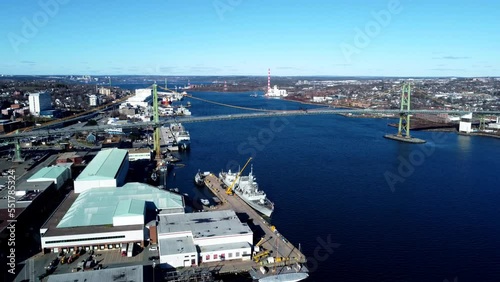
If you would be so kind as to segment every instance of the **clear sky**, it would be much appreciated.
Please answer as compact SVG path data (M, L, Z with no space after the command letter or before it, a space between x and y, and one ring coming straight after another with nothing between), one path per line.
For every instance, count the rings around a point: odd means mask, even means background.
M452 1L406 0L158 0L1 0L0 5L0 74L86 74L91 75L124 74L181 75L266 75L269 67L274 75L435 76L499 76L500 64L500 0Z

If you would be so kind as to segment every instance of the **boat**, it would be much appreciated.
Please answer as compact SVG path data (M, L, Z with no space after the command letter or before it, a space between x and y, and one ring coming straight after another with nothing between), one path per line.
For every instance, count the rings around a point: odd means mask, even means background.
M202 173L199 169L198 171L194 178L194 181L197 186L202 187L204 186L204 181L205 177L209 175L211 173L209 172L204 172Z
M176 109L174 113L177 115L186 116L190 116L191 114L191 112L185 107L181 105L182 106L180 106Z
M273 272L277 274L271 274L265 270L261 267L260 272L253 269L250 272L251 277L255 280L262 282L294 282L301 281L309 277L307 268L303 265L299 264L295 264L294 266L287 266L281 267L279 271Z
M180 151L181 150L189 150L190 146L190 136L189 132L185 130L184 125L183 127L181 123L172 123L170 126L171 131L175 141Z
M208 206L210 203L208 199L200 199L200 201L204 206Z
M238 178L238 173L233 173L229 170L228 172L221 172L219 176L226 186L230 187L234 183L233 191L246 203L255 210L268 217L270 217L274 209L274 205L267 197L265 192L259 189L256 179L253 175L253 165L250 172L248 176L239 176Z
M151 179L154 181L156 181L158 177L156 173L157 172L153 172L151 175Z
M254 93L249 96L251 97L258 97L258 94L256 93Z

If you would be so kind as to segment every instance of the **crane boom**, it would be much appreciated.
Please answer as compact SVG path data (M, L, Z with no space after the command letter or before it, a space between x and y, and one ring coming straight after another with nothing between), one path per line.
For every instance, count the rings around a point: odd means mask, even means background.
M239 177L249 163L252 159L251 157L250 157L242 169L240 170L235 179L232 183L227 189L226 192L226 194L231 195L233 194L233 188Z

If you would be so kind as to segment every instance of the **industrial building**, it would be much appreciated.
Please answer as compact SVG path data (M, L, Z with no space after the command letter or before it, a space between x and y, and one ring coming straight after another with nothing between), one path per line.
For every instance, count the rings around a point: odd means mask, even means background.
M472 130L472 113L468 113L470 114L463 115L461 118L459 125L459 132L470 133Z
M29 96L29 110L31 114L35 116L39 116L42 111L49 110L52 108L51 100L51 96L50 93L46 92L40 92L36 93L31 93Z
M70 179L71 173L70 169L68 167L60 166L51 166L49 167L44 167L38 171L28 179L26 181L29 183L45 182L50 181L54 183L57 189L63 186L66 181Z
M286 90L282 89L278 89L278 87L276 84L273 88L269 88L267 93L265 95L269 97L287 97L288 95Z
M149 104L152 100L152 89L137 89L135 90L135 94L134 96L127 99L126 103L129 104L134 107L140 107L147 108Z
M104 187L117 187L124 184L129 167L128 150L113 148L100 151L74 181L74 187L75 193L81 193L93 188Z
M154 220L158 211L162 214L184 214L184 201L182 196L168 191L162 190L150 185L141 183L128 183L121 187L95 188L87 190L80 194L72 193L67 197L40 230L42 248L46 251L60 252L60 250L69 251L76 248L91 249L110 249L119 248L124 243L135 243L144 246L144 242L148 240L151 236L146 224L149 220Z
M214 262L228 260L249 260L251 257L253 242L253 233L247 224L240 221L233 210L223 210L217 211L197 213L163 215L159 216L158 229L158 233L160 261L161 266L169 268L178 267L196 266L201 262Z
M151 160L152 156L152 151L148 148L135 148L133 149L128 149L128 151L129 161L144 160Z

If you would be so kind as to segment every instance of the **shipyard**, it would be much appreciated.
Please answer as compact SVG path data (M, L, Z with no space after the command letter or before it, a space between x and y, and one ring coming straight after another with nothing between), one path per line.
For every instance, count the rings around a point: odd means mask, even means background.
M90 275L88 271L120 271L120 267L133 264L140 268L152 268L143 279L149 281L147 277L177 281L189 281L198 277L214 281L229 274L242 274L259 281L278 278L282 281L299 281L308 277L305 256L298 247L294 246L269 221L274 206L258 188L252 175L253 165L248 176L241 175L251 158L238 173L226 172L226 182L210 173L197 174L195 181L213 194L211 201L202 198L199 203L191 203L190 197L182 187L171 187L168 178L175 178L176 170L183 168L182 155L191 150L191 135L181 122L173 122L159 126L147 126L141 131L127 129L127 122L111 117L104 111L94 117L93 122L70 124L68 128L80 128L80 133L72 136L64 130L59 131L62 136L52 142L46 139L42 145L36 137L24 140L11 157L12 166L3 168L17 174L16 194L18 203L25 203L25 210L18 210L18 217L29 216L41 205L41 198L50 197L58 200L36 220L32 219L30 225L40 225L40 245L31 247L30 265L24 265L24 276L31 269L30 277L50 281ZM192 115L182 104L185 94L170 90L161 97L155 83L150 88L136 89L134 94L115 106L131 120L147 120L147 115L151 115L151 120L158 122L167 114L159 110L162 103L181 111L168 111L168 115ZM272 205L269 211L255 209L251 202L245 202L239 192L251 186ZM106 125L104 139L101 132L85 128L90 125ZM136 270L127 275L141 275ZM30 202L24 200L30 194ZM64 152L58 153L60 147Z
M187 1L96 1L39 0L35 1L6 1L0 11L2 23L0 74L0 256L0 281L29 282L235 282L500 281L500 222L499 157L500 123L500 42L494 39L500 25L500 1L459 1L437 4L433 1L284 1Z

